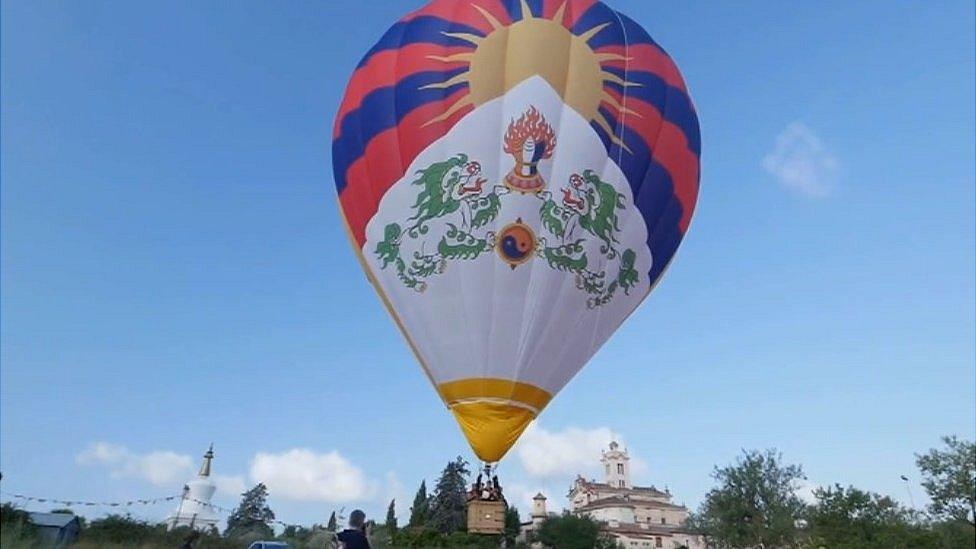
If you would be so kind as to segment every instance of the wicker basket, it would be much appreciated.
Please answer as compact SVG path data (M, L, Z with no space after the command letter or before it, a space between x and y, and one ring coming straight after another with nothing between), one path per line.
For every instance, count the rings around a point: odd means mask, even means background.
M467 503L467 518L468 532L480 534L499 534L504 531L506 506L505 502L501 501L492 501L474 500Z

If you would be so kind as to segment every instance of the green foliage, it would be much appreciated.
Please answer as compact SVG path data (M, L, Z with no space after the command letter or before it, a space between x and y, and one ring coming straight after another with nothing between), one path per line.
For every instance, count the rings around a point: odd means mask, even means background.
M803 514L804 506L796 494L795 487L797 481L806 478L798 465L781 465L781 455L770 449L765 452L745 451L735 464L714 470L713 477L719 484L707 493L698 513L692 516L689 525L705 534L714 545L720 548L795 547L800 536L796 524Z
M11 503L3 503L0 507L0 546L6 547L19 546L29 546L36 534L36 528L30 519L29 515L26 511L19 509Z
M394 545L397 547L420 548L425 547L443 547L443 537L439 532L420 526L416 527L412 527L398 531L395 537L395 541Z
M912 513L888 497L850 487L835 486L814 491L818 502L806 511L808 542L809 547L825 547L840 549L936 548L941 547L939 535L916 522Z
M128 516L118 515L110 515L93 521L82 533L80 537L81 541L96 543L132 543L136 544L152 542L166 535L167 531L165 525L159 524L154 524Z
M444 534L448 534L464 530L466 526L466 498L467 478L469 474L468 463L459 455L455 460L448 463L445 467L438 481L433 495L430 500L430 506L428 524L431 528Z
M335 511L332 511L327 523L326 529L333 532L337 532L338 524L337 519Z
M395 509L395 499L392 499L388 507L385 522L385 528L388 535L391 536L395 535L397 528L397 521Z
M429 498L427 493L425 481L422 481L415 496L413 503L410 509L411 513L408 526L415 527L425 526L429 512Z
M309 546L313 535L322 527L316 524L309 528L296 525L289 525L285 527L281 534L277 539L289 543L289 547L302 547Z
M504 530L502 537L503 537L507 545L513 545L520 532L521 520L519 512L517 508L513 506L509 506L505 511Z
M965 521L946 521L930 525L931 529L938 536L940 543L939 547L946 549L971 549L976 546L976 529L972 525Z
M269 539L274 535L269 523L275 519L274 513L267 504L268 491L264 483L260 483L242 495L242 500L237 509L229 516L225 536L254 541L258 539Z
M336 533L328 530L320 528L313 533L304 545L309 549L333 548L336 541Z
M932 449L926 454L916 456L916 462L924 478L922 484L931 499L930 512L937 517L952 521L965 521L976 528L976 445L972 441L960 440L954 436L942 437L945 449Z
M459 531L446 534L427 528L408 528L399 530L394 538L394 547L413 548L448 548L456 548L485 549L500 547L502 537L471 534Z
M608 549L617 547L616 543L612 538L600 533L601 524L588 517L565 513L560 516L547 518L540 526L534 539L545 546L560 549Z

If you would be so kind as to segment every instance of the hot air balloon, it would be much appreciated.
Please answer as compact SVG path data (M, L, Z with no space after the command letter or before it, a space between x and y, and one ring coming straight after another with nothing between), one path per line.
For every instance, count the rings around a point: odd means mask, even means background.
M595 0L434 0L395 23L365 55L353 72L336 117L333 136L333 162L340 207L351 241L366 274L479 459L498 463L527 427L635 309L659 281L689 227L698 194L700 142L698 119L684 82L674 62L638 23Z

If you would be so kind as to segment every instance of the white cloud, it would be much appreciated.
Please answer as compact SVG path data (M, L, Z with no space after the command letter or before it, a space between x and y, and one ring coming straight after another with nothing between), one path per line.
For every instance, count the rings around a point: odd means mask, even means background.
M799 480L794 487L797 495L804 503L811 504L817 503L817 499L814 493L820 486L807 480Z
M243 476L212 475L212 478L217 487L217 493L227 496L236 496L241 494L247 489Z
M170 451L155 451L143 454L135 453L122 445L104 442L96 442L77 455L76 462L84 466L100 466L106 468L112 478L138 479L160 487L170 487L179 486L191 479L197 474L196 463L191 456ZM217 494L230 495L237 495L245 490L244 480L241 476L213 475L212 478L217 486Z
M765 170L778 179L781 184L790 189L811 197L822 197L828 195L836 184L841 164L812 130L801 122L793 122L777 136L773 150L763 158L762 165Z
M376 497L386 503L397 497L398 507L408 504L403 486L392 471L387 474L383 483L368 480L361 470L336 451L320 454L304 449L292 449L281 453L257 453L252 459L250 469L250 481L266 483L273 497L278 498L305 501L344 502L369 500ZM105 442L95 442L77 455L76 462L83 466L104 467L112 478L141 480L160 487L178 487L196 476L198 461L188 455L167 451L155 451L139 454L122 445ZM217 495L236 497L248 488L243 475L211 474L211 478L217 486Z
M137 454L120 445L98 441L76 456L76 462L81 465L94 465L107 467L112 478L134 478L146 481L156 486L168 486L186 481L193 472L193 462L189 456L167 451L155 451L145 454Z
M530 476L541 477L568 476L567 480L571 480L571 475L580 474L597 469L602 450L606 449L609 443L614 440L620 441L620 437L607 427L588 429L570 427L560 432L551 432L533 423L524 433L514 450L523 468Z
M342 502L369 500L376 494L377 486L368 481L361 470L336 451L320 454L307 449L296 448L280 453L259 453L253 458L250 469L250 476L254 482L264 482L273 497L305 501Z

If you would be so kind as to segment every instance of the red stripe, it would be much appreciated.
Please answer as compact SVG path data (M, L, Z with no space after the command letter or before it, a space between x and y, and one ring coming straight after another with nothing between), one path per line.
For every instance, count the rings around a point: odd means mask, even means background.
M564 0L543 0L542 11L541 17L543 18L552 20L553 19L558 8L564 4L569 4ZM557 22L562 23L562 20Z
M352 164L347 171L347 184L340 196L340 201L353 235L361 248L365 240L365 227L376 212L381 198L392 185L403 176L406 169L419 153L437 139L446 134L457 121L473 109L469 106L459 111L446 120L425 126L427 122L441 114L468 92L461 90L440 101L429 103L407 114L397 126L377 134L368 144L363 155Z
M618 45L606 46L596 49L596 53L611 53L631 58L627 60L611 60L602 62L602 65L629 70L650 72L659 76L667 83L686 92L685 83L672 59L659 48L650 44L633 44L626 48Z
M683 234L687 229L696 203L699 184L699 159L689 147L684 133L679 126L669 121L664 120L660 112L652 105L642 100L629 97L626 104L627 108L639 114L629 114L624 118L626 126L638 134L651 152L652 158L668 172L672 180L674 194L682 205L682 217L678 224ZM622 103L622 97L616 90L609 89L605 90ZM610 109L617 112L613 105L603 102Z
M682 206L682 216L679 222L679 228L683 234L687 231L697 200L699 186L700 168L698 158L689 150L685 134L675 125L667 121L663 126L654 151L654 158L670 173L674 189L674 193Z
M617 108L610 103L605 101L601 104L616 114L617 120L623 119L627 127L633 130L642 138L649 150L653 151L663 119L661 113L652 105L640 99L628 96L624 104L623 95L613 88L605 88L604 91L615 99L619 103L637 114L628 114L621 116Z
M566 20L565 25L569 28L573 28L579 20L593 5L597 3L597 0L570 0L567 5L566 14Z
M360 106L364 97L377 89L393 86L405 77L418 72L427 71L445 71L465 66L467 62L445 62L429 59L428 56L448 56L453 54L474 51L469 47L448 47L441 45L425 43L407 45L398 50L382 51L371 57L367 64L361 67L354 72L347 87L347 91L337 113L333 134L333 139L338 137L342 121L347 114Z
M487 34L493 30L487 19L473 6L478 5L491 14L504 26L510 25L511 21L505 9L497 1L489 0L436 0L406 16L400 21L408 21L421 16L433 16L470 26L480 30L483 34Z

